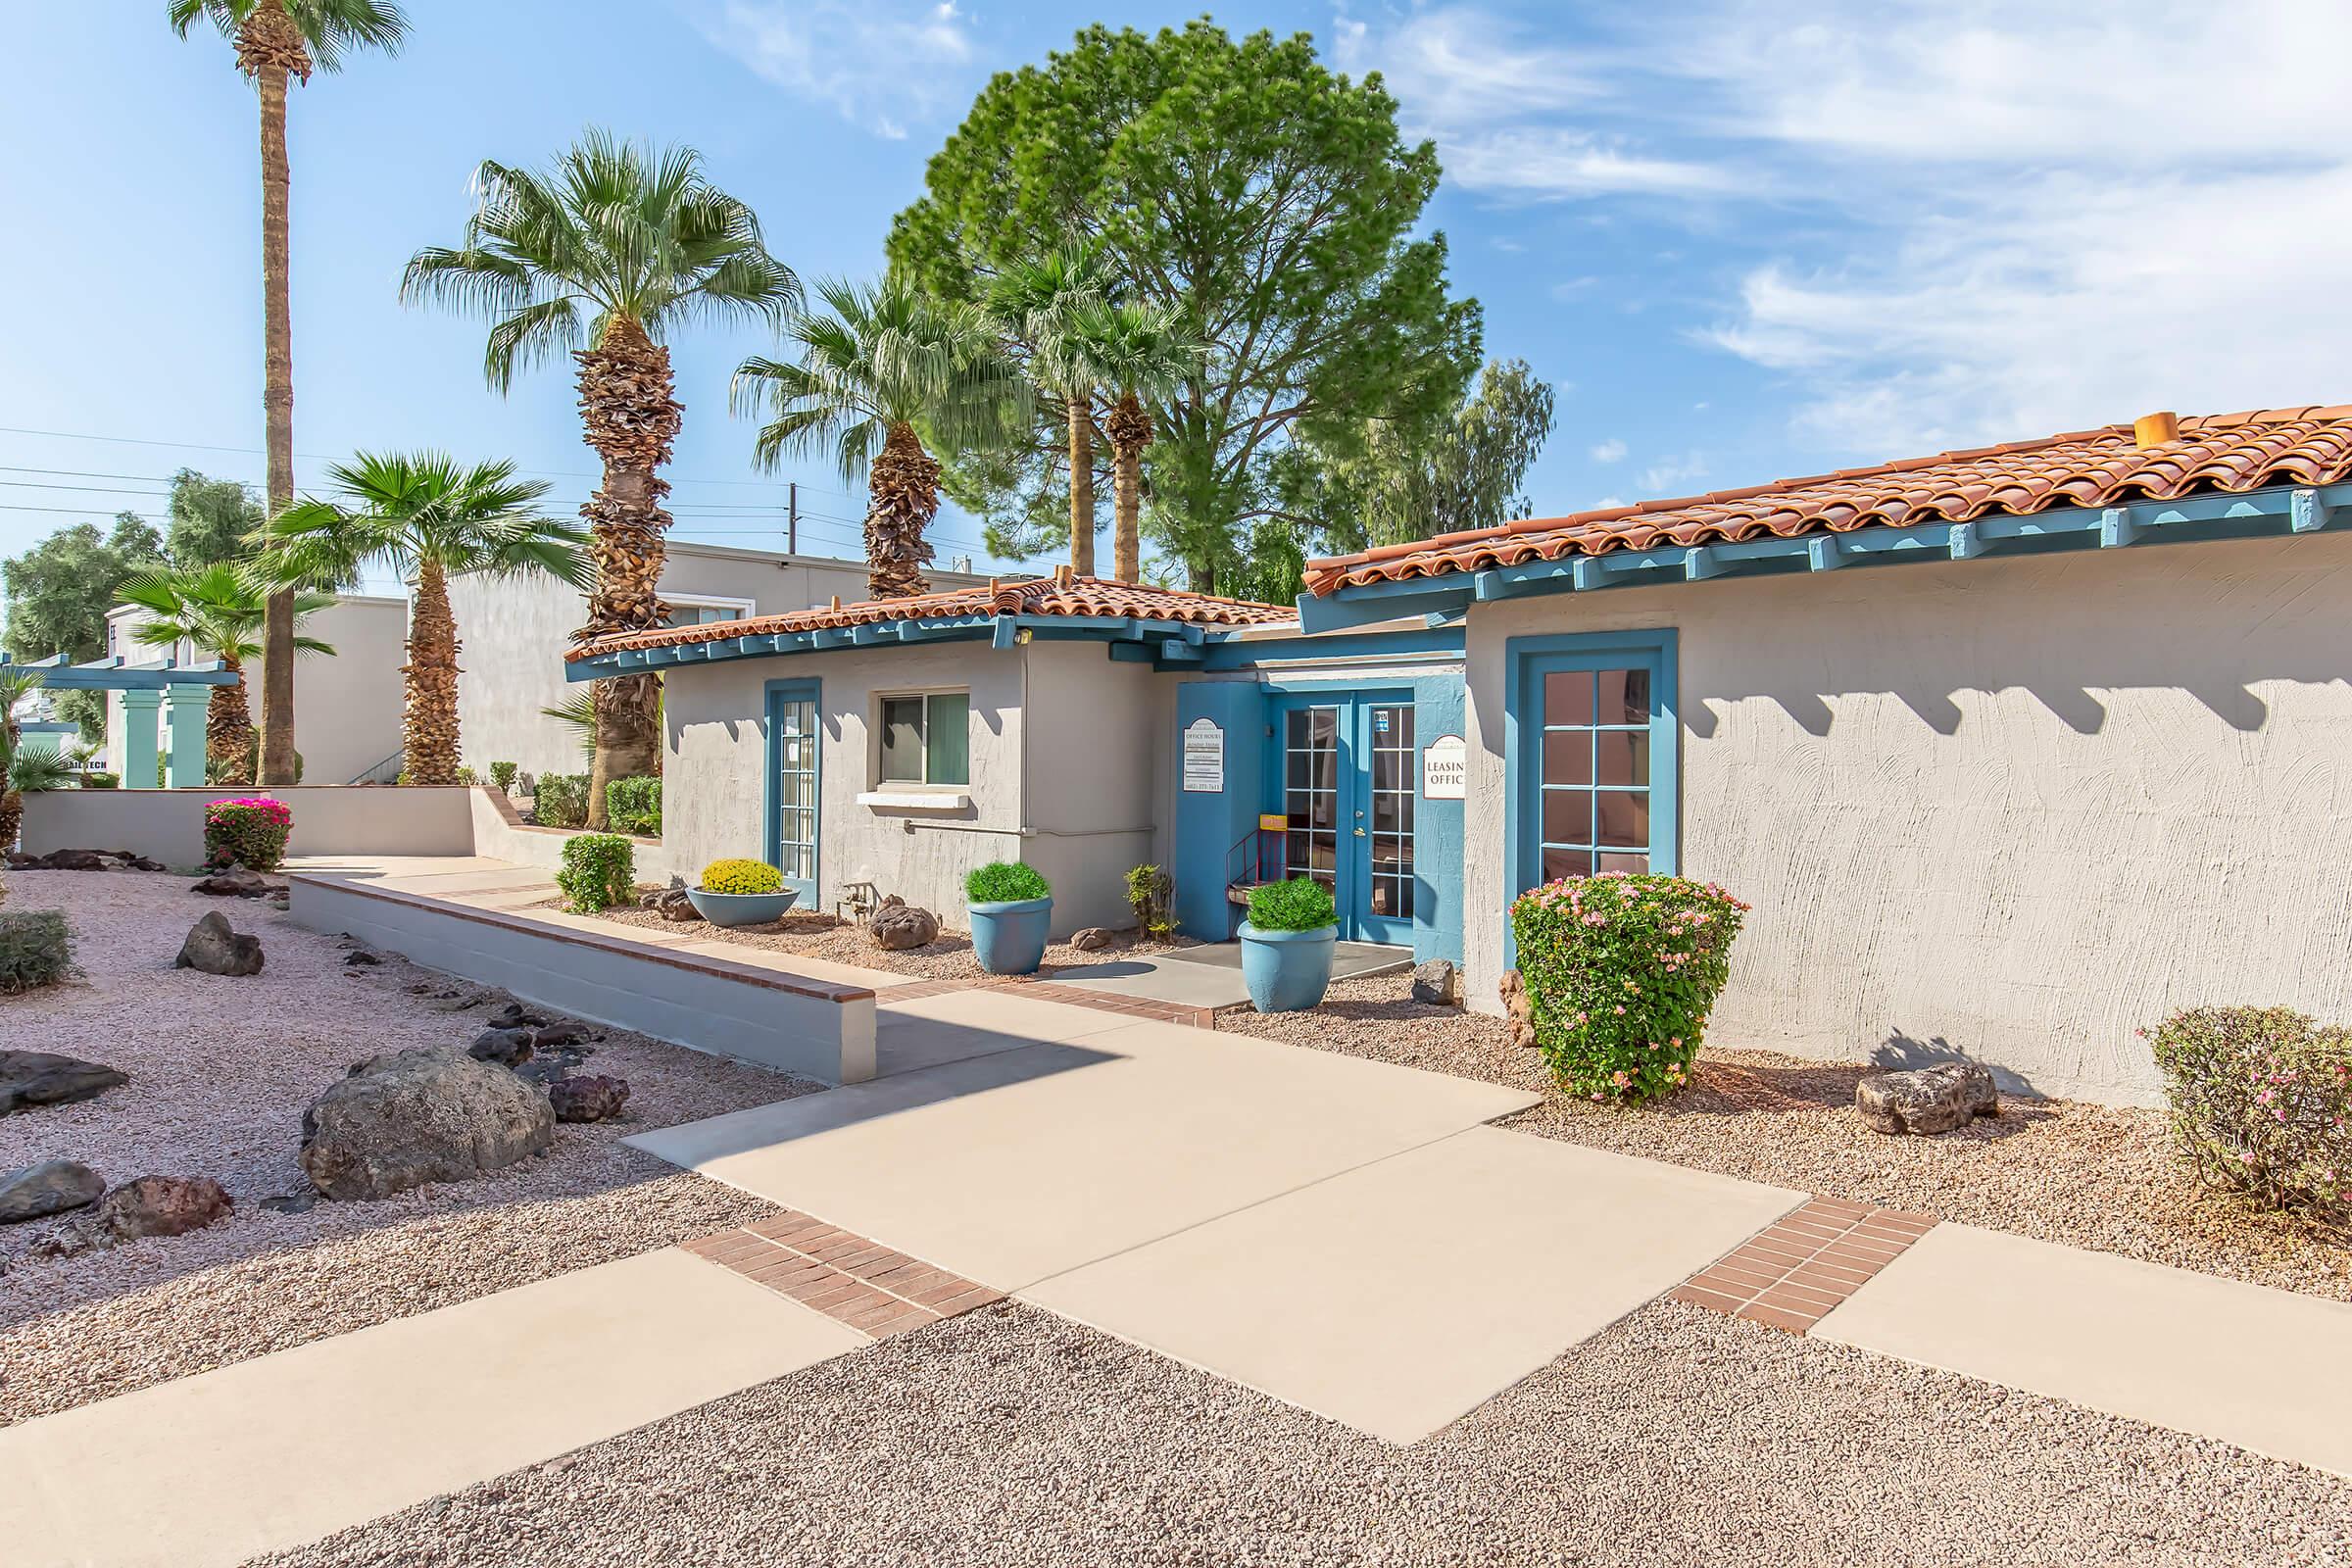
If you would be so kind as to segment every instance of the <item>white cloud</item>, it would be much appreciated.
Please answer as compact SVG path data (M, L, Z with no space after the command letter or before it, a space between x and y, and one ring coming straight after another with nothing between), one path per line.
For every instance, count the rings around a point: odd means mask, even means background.
M1678 488L1687 489L1690 481L1702 478L1708 473L1708 464L1702 453L1690 452L1681 457L1666 459L1642 470L1637 484L1643 495L1654 498L1673 494Z
M909 6L903 0L727 0L699 12L695 20L706 37L761 76L800 95L827 103L848 120L889 139L905 138L912 121L931 121L961 108L971 89L975 49L966 14L952 0Z
M1620 508L1626 504L1619 496L1612 494L1601 497L1593 503L1590 510L1598 511Z
M1590 455L1593 461L1606 465L1622 461L1628 455L1628 446L1623 440L1611 437L1593 445L1590 450Z

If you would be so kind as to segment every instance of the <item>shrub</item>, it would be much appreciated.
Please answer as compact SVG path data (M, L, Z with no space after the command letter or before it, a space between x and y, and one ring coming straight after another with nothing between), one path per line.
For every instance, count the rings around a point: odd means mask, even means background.
M63 913L57 910L0 912L0 994L17 994L62 981L74 972L72 932Z
M590 913L630 902L634 895L633 845L624 837L612 834L584 834L566 841L562 851L562 866L555 879L575 911Z
M456 785L471 787L479 784L480 778L471 767L462 765L455 770L453 781Z
M1728 954L1748 906L1718 887L1671 876L1615 872L1550 883L1523 893L1509 911L1538 1048L1563 1087L1595 1101L1638 1102L1686 1084L1710 1013L1729 975Z
M1165 940L1174 934L1174 922L1172 912L1172 879L1161 866L1147 864L1132 868L1126 875L1127 896L1143 935L1151 940Z
M1337 915L1331 892L1321 883L1309 877L1296 877L1286 881L1260 884L1250 890L1248 911L1249 924L1260 931L1310 931L1337 924Z
M753 895L775 893L781 889L783 878L778 868L760 861L745 858L723 858L710 862L703 869L699 886L706 893Z
M1049 898L1052 890L1046 878L1034 868L1020 862L997 861L977 867L968 873L965 880L967 900L974 904L1013 902Z
M489 762L488 769L492 782L502 793L510 791L514 783L518 772L518 764L511 760Z
M290 808L282 802L266 798L236 798L207 804L205 838L208 865L222 866L235 862L262 874L276 870L282 862L292 820Z
M2203 1181L2237 1192L2262 1209L2300 1210L2335 1226L2352 1222L2352 1031L2320 1025L2290 1008L2198 1007L2174 1014L2148 1036L2165 1077L2174 1134Z
M611 780L607 785L606 800L609 821L613 831L649 837L659 837L662 824L662 779L657 776L633 776Z
M115 773L94 770L81 775L80 787L87 789L117 789L121 781Z
M540 825L572 829L583 826L587 818L588 774L549 774L540 777L534 799L536 819Z

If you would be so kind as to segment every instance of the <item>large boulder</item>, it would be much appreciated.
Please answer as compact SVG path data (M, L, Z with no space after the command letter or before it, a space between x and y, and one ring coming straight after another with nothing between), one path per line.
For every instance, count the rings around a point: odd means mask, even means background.
M1410 994L1413 1001L1427 1004L1452 1005L1456 999L1456 968L1449 960L1434 959L1417 964L1413 970Z
M1504 1007L1511 1044L1524 1049L1534 1049L1538 1043L1532 1012L1532 1001L1529 997L1520 970L1514 968L1504 971L1499 982L1499 992Z
M101 1245L143 1238L176 1236L207 1226L230 1214L233 1204L220 1182L204 1177L146 1176L108 1191L88 1217L89 1227Z
M1938 1134L1959 1128L1977 1116L1998 1114L1998 1099L1991 1073L1984 1067L1970 1062L1947 1062L1924 1068L1882 1073L1863 1077L1856 1085L1855 1107L1869 1126L1883 1134Z
M565 1123L587 1123L604 1121L618 1114L631 1093L626 1080L605 1075L583 1075L562 1079L548 1085L548 1096L557 1120Z
M926 910L907 905L895 894L884 899L871 917L868 934L881 951L903 951L926 946L937 940L941 928L937 916Z
M97 1200L105 1191L104 1180L87 1166L69 1159L54 1159L0 1173L0 1223L16 1223L83 1207Z
M499 1169L546 1149L553 1139L554 1113L545 1095L511 1071L474 1058L457 1047L437 1047L405 1051L365 1061L315 1101L305 1121L311 1133L299 1159L318 1189L336 1200L380 1199L427 1183L466 1179Z
M475 1059L509 1067L515 1067L531 1058L534 1052L532 1029L525 1027L493 1027L480 1032L468 1048L468 1054Z
M1134 933L1103 928L1084 928L1073 934L1069 940L1069 947L1078 952L1100 952L1128 947L1134 940Z
M283 896L289 892L288 884L273 881L245 867L232 865L215 871L191 884L191 890L200 894L220 897L258 898Z
M224 976L249 976L260 972L265 960L259 936L234 932L223 913L214 909L200 918L191 929L174 962L176 967L196 969L201 972Z
M51 1053L0 1050L0 1115L28 1106L85 1100L128 1081L124 1073L101 1064Z

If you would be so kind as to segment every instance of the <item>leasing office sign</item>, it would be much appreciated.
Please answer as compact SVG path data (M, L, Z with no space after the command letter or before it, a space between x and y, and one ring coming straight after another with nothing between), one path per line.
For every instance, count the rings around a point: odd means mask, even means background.
M1464 800L1466 796L1466 745L1462 736L1443 735L1432 740L1423 751L1423 798L1429 800Z

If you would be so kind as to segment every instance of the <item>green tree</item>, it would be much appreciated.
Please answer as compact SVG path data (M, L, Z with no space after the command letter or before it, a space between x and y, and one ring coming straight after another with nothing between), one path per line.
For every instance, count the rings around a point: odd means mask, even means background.
M664 335L682 323L709 317L777 321L799 303L800 284L793 270L767 253L756 214L708 180L695 150L643 148L591 128L544 173L485 161L474 175L478 203L458 249L427 248L415 253L404 274L402 297L452 306L491 318L484 368L489 384L505 393L518 370L567 353L574 362L586 438L603 460L603 485L580 510L592 526L595 574L581 638L660 627L670 612L658 592L670 514L660 505L670 485L659 475L683 421ZM642 674L601 682L589 823L606 827L605 785L612 778L656 772L659 748L659 680Z
M165 543L152 527L132 513L119 514L111 530L103 534L94 523L76 523L56 531L21 555L0 564L0 584L4 584L8 611L3 641L13 659L27 662L62 655L75 663L104 657L106 614L121 584L135 574L165 564ZM51 698L59 717L79 724L83 740L95 744L104 739L104 693L58 690Z
M289 219L290 173L286 116L289 81L308 82L315 67L335 72L348 52L368 47L397 53L408 24L399 8L382 0L168 0L169 23L183 39L198 20L208 20L233 45L238 69L257 84L261 129L267 496L272 514L294 501ZM296 782L293 678L296 602L292 589L270 593L266 610L265 724L261 767L264 784L288 785Z
M228 563L190 569L161 568L136 575L119 589L119 601L147 612L131 637L142 645L168 651L186 641L199 659L211 657L239 677L233 683L212 687L207 710L207 775L210 782L240 785L254 782L251 769L258 748L243 674L245 664L264 656L269 595L252 585L247 574ZM288 589L297 623L335 602L330 594ZM331 645L296 633L294 652L333 654ZM134 787L144 781L124 780Z
M302 501L267 525L263 567L270 577L300 584L354 582L370 562L385 564L414 586L405 672L404 771L413 784L456 783L460 760L458 637L446 585L450 576L475 574L503 577L545 573L577 587L587 586L586 532L552 521L534 510L549 487L545 481L517 479L511 462L461 465L442 453L361 455L352 463L329 467L336 499Z
M265 511L246 485L234 480L212 478L185 466L173 474L168 505L167 554L174 566L193 567L242 560L252 552L252 537L265 522Z
M1004 328L1010 352L1024 368L1038 395L1040 429L1036 438L994 454L951 454L947 471L969 470L966 486L982 493L978 511L996 513L1004 497L1018 495L1033 472L1044 490L1057 456L1065 463L1063 490L1068 504L1068 545L1072 569L1079 575L1095 574L1097 427L1093 404L1098 385L1088 365L1071 350L1070 324L1075 312L1103 298L1108 282L1098 252L1082 244L1065 244L1014 263L990 280L986 305ZM992 517L990 547L1018 558L1043 552L1051 544L1042 525L1018 540L1004 536L1004 525ZM1058 453L1052 430L1057 421L1067 437Z
M1147 474L1153 540L1182 563L1194 588L1216 589L1237 575L1257 520L1280 517L1274 459L1295 439L1344 456L1368 416L1408 422L1456 406L1479 362L1480 317L1476 302L1446 298L1445 238L1412 234L1440 174L1434 146L1402 143L1393 101L1375 74L1355 83L1323 69L1307 36L1232 38L1208 21L1152 35L1093 25L1045 65L996 76L927 170L926 194L897 218L888 246L894 270L948 300L982 300L995 276L1074 237L1098 249L1126 301L1170 312L1184 335L1211 348L1160 411Z
M832 456L846 481L867 480L870 501L864 528L871 595L879 600L928 592L922 569L934 555L924 532L939 508L941 470L924 438L955 449L1002 447L1033 417L1030 387L999 342L997 323L975 305L936 302L901 278L872 285L826 279L816 289L825 311L795 315L786 335L801 351L795 362L749 358L738 368L730 398L738 413L766 409L771 416L759 432L754 460L771 470L787 453Z
M1114 489L1114 578L1128 582L1140 581L1140 523L1144 452L1152 443L1154 424L1146 405L1161 405L1180 396L1210 351L1188 336L1176 312L1149 305L1090 300L1073 307L1050 342L1047 359L1064 384L1100 386L1111 403L1102 427L1112 455Z

